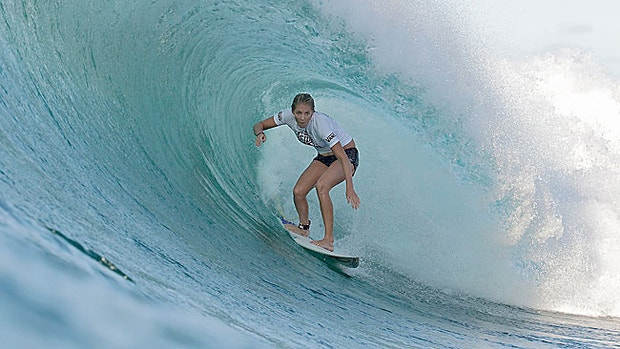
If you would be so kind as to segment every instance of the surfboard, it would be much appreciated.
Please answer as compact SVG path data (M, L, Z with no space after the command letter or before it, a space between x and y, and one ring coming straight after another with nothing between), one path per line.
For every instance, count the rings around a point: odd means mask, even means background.
M353 269L359 267L359 257L340 253L334 249L334 252L329 251L311 243L312 239L290 231L285 227L286 231L296 244L300 246L315 257L331 265L340 266ZM281 217L280 218L284 228L285 225L296 225L293 223L288 221Z

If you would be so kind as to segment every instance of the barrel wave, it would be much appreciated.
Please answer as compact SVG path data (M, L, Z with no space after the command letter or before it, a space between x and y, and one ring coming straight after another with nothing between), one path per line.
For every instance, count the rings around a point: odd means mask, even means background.
M617 86L580 53L564 51L518 63L503 60L477 41L473 29L462 21L464 6L392 1L377 5L372 1L94 1L70 2L0 1L0 333L10 347L51 347L326 348L581 347L614 347L620 335L618 212L620 153ZM288 106L298 92L311 92L320 111L330 114L352 134L360 150L360 166L354 182L363 204L356 212L346 204L343 186L333 189L336 247L361 256L361 266L348 276L334 271L296 246L281 228L277 214L295 220L291 188L314 154L283 128L269 130L263 147L253 146L252 124ZM323 231L317 199L309 196L315 238ZM585 110L579 99L598 102Z

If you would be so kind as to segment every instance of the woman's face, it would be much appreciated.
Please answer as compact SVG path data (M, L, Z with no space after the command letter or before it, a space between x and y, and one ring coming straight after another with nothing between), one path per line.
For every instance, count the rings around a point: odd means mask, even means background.
M311 118L314 111L312 109L309 105L302 103L298 103L293 111L293 112L296 122L299 127L303 128L307 127L308 124Z

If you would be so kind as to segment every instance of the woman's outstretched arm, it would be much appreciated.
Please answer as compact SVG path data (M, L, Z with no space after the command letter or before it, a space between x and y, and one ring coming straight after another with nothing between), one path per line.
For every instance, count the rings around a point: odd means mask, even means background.
M264 133L264 131L274 127L278 126L275 122L273 118L274 117L269 117L265 119L256 123L253 128L253 131L256 137L255 142L255 146L259 146L266 141L266 137Z

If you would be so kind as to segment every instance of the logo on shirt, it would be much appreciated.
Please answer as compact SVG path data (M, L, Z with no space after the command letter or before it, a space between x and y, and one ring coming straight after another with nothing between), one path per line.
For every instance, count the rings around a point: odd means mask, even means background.
M325 141L328 143L330 143L330 142L335 136L334 132L330 133L325 139Z
M278 115L278 119L281 124L282 122L282 112L279 112Z
M302 132L297 131L296 133L298 139L301 143L315 147L319 146L314 142L314 141L312 138L306 131Z

